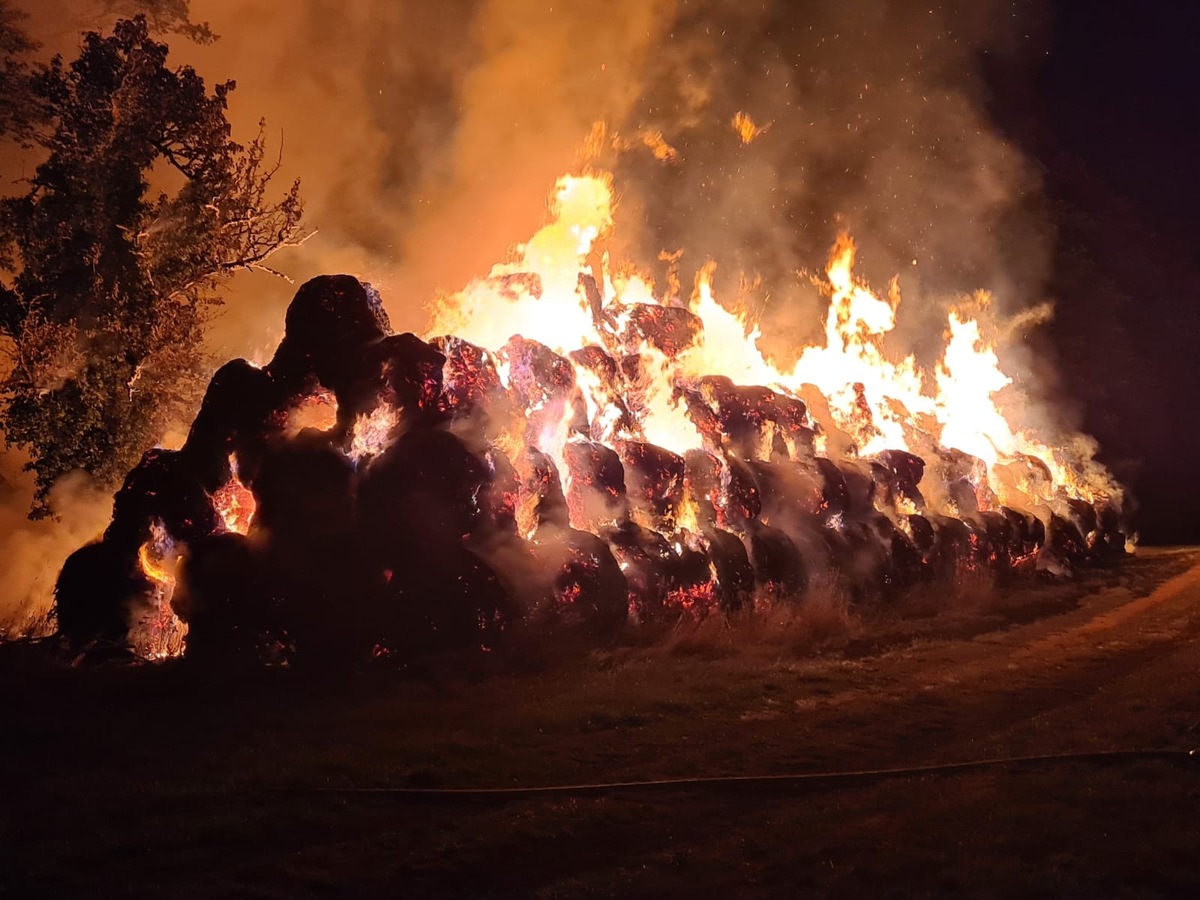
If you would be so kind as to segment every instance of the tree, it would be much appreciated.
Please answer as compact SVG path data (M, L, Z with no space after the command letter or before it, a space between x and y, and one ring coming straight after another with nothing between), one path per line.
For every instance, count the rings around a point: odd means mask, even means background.
M100 0L100 13L102 18L130 18L141 13L145 16L151 32L160 34L169 33L180 34L198 43L205 44L215 41L216 36L207 22L194 23L190 20L190 0Z
M117 22L110 36L87 33L78 59L68 65L58 57L32 75L30 85L47 118L33 140L49 154L30 181L27 193L0 203L0 238L15 275L0 297L0 329L12 358L0 423L6 443L29 450L37 487L32 516L46 515L49 487L65 473L82 468L104 485L113 485L173 421L185 421L195 409L208 367L202 348L203 325L220 300L216 288L238 269L264 269L275 251L304 240L298 181L274 201L268 197L279 164L266 165L263 131L248 147L232 142L226 112L232 81L216 85L210 94L202 78L190 67L168 68L168 46L153 39L144 15Z
M37 45L24 30L23 23L26 14L11 8L5 0L0 0L0 139L13 139L25 145L30 141L35 126L44 120L41 109L30 87L30 57Z

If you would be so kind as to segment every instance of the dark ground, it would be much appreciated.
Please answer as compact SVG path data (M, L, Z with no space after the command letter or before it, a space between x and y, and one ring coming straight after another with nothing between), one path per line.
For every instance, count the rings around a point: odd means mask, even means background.
M0 895L17 897L664 896L966 896L1192 897L1200 895L1200 763L1158 761L1066 762L823 785L685 789L499 800L425 799L321 791L344 786L507 786L706 775L844 770L1071 751L1200 747L1200 550L1143 553L1116 572L1093 572L1082 585L1030 588L997 596L977 589L956 597L953 612L876 619L844 628L833 613L778 626L760 622L669 638L655 648L624 647L521 674L492 674L475 684L442 675L361 675L331 683L292 670L206 677L184 665L82 670L50 665L35 647L0 647L0 749L5 795L0 807Z

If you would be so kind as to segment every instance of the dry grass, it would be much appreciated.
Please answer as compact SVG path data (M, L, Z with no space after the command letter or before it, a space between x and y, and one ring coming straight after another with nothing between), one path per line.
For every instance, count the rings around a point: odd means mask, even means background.
M983 611L992 607L1001 595L994 573L984 568L959 569L952 579L919 584L899 596L891 606L895 613L901 617L914 618L950 613L966 613Z
M1007 769L792 789L681 790L475 802L329 793L328 786L482 787L870 768L1083 748L1188 745L1196 719L1193 674L1200 658L1198 589L1139 610L1103 641L1081 631L1088 622L1200 561L1193 556L1130 561L1112 585L1106 572L1071 588L1039 583L996 592L1003 610L1042 611L1025 626L1006 612L953 613L952 592L921 599L937 615L895 620L894 639L880 637L892 607L855 607L842 592L812 590L801 604L765 604L729 620L716 616L597 651L559 641L537 657L545 669L464 679L448 658L446 673L360 673L335 684L297 668L207 678L184 664L86 670L49 666L27 646L0 653L0 763L11 774L0 810L0 897L247 897L946 896L1197 896L1196 772L1158 763ZM994 629L986 641L959 640L961 622ZM1045 643L1067 629L1078 639Z
M681 620L669 631L653 640L647 648L651 653L708 658L720 658L757 650L776 655L783 653L807 654L844 643L859 632L862 619L853 608L847 593L838 584L831 582L814 585L799 599L786 599L768 595L756 597L751 608L728 616L715 615L699 621Z

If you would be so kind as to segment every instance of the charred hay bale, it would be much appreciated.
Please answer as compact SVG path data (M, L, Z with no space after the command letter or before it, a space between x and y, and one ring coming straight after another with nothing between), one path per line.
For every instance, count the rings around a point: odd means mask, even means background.
M764 387L735 385L727 376L707 376L699 380L699 393L705 404L717 417L727 447L731 453L743 459L761 458L769 448L765 426L776 417L775 405L776 393Z
M958 516L964 518L978 518L980 511L976 485L967 478L959 478L945 483L946 495L951 505L952 510L956 511Z
M410 333L388 336L373 346L371 355L380 361L385 383L394 398L394 405L407 411L419 411L431 415L439 411L443 393L446 358L439 350Z
M755 581L754 571L745 544L736 534L713 527L705 530L703 536L708 546L708 555L716 574L718 603L721 610L726 613L734 613L748 605L752 600Z
M849 491L843 471L832 461L823 457L817 457L814 461L822 481L822 500L823 504L822 515L826 522L835 517L845 515L849 504Z
M719 458L704 450L694 449L686 452L684 456L684 490L685 502L694 512L697 526L702 530L715 526L718 517L717 504L720 494L722 466Z
M700 434L705 452L712 454L722 454L725 448L725 437L721 419L708 403L700 391L682 386L679 391L685 406L687 416Z
M564 446L563 455L570 477L566 499L570 512L570 519L574 525L594 533L626 517L626 490L625 471L618 453L604 445L593 441L571 441Z
M769 419L775 426L772 456L779 459L807 460L813 457L816 433L808 417L807 405L800 399L775 392L769 408Z
M872 526L885 548L888 556L888 566L884 578L884 590L888 593L894 593L912 587L922 579L925 573L924 557L912 538L902 530L886 516L878 515L872 521Z
M518 608L494 568L460 543L445 542L408 564L382 570L383 577L370 592L371 600L366 628L372 642L392 659L402 662L438 652L476 648L493 649L500 640L503 632L518 616Z
M211 493L228 481L228 459L231 454L263 432L271 415L283 402L279 390L267 373L241 358L222 365L210 380L200 409L190 428L187 440L182 451L193 463L204 487Z
M692 545L678 544L674 547L674 556L668 592L665 603L668 617L687 615L698 619L704 618L722 608L722 597L710 558L706 541L701 538Z
M936 551L937 537L933 525L927 517L921 514L911 514L904 517L904 521L907 525L909 534L914 546L927 563Z
M486 349L452 335L431 338L429 346L442 354L445 360L443 368L443 405L454 413L469 412L482 405L491 403L496 395L503 393L504 388L491 353Z
M629 389L622 381L621 369L615 359L599 346L589 345L568 354L569 359L576 365L580 376L579 380L586 384L589 378L596 383L591 387L598 402L607 408L604 417L598 416L592 424L592 439L603 439L613 433L636 433L638 426L626 400Z
M926 580L944 579L948 580L954 578L958 561L953 548L943 536L940 525L941 517L927 513L906 515L905 520L914 546L923 558L923 575Z
M822 527L817 534L833 583L843 590L856 603L885 601L929 575L925 555L912 537L880 512L862 520L850 520L839 525ZM917 533L923 540L924 545L932 550L935 543L935 533L926 520L917 516ZM906 523L911 530L913 523Z
M929 517L936 535L934 556L931 562L937 575L950 579L962 573L975 570L984 560L977 532L966 521L946 516Z
M821 542L821 558L825 560L827 568L823 571L814 571L814 575L832 583L849 584L855 569L854 547L846 536L844 523L829 523L819 528L817 532Z
M85 545L68 556L57 578L54 591L58 632L75 650L94 640L120 645L125 643L129 626L129 612L131 601L147 592L147 584L138 564L136 549L131 553L121 545L103 540Z
M558 469L550 457L533 447L526 447L524 454L517 462L517 470L520 480L517 520L520 529L525 535L542 526L569 527L569 508L564 494Z
M487 470L488 482L478 498L481 511L480 531L486 534L497 533L517 535L517 511L520 495L521 485L517 470L502 451L494 447L488 447L481 458Z
M370 571L364 549L351 533L337 531L330 533L317 544L306 544L273 536L261 552L264 594L276 603L283 629L297 664L320 668L344 668L366 659L370 646L369 637L373 611L368 590Z
M511 421L513 412L507 393L502 383L492 354L487 350L454 336L445 336L432 339L429 345L444 356L441 407L456 421L456 432L480 446L496 438Z
M365 417L371 417L382 408L394 411L390 421L394 425L402 413L406 424L435 424L443 416L442 403L443 373L445 358L442 353L410 332L379 339L361 347L345 365L345 374L337 385L331 385L337 401L337 434L343 443L357 430Z
M1086 545L1090 548L1095 542L1099 528L1099 518L1095 506L1083 500L1075 498L1071 498L1066 501L1070 520L1075 524L1084 539Z
M556 433L565 421L568 433L588 436L589 430L586 406L576 384L574 368L569 360L540 343L517 335L511 338L497 354L508 366L510 396L526 418L526 439L531 443L537 443L545 433Z
M1020 555L1017 551L1015 533L1011 522L1002 512L988 510L979 514L979 520L985 545L983 549L988 564L1002 576L1010 572L1016 558Z
M645 361L640 353L630 352L620 356L617 361L620 380L626 384L631 385L641 384L647 375Z
M1044 528L1039 520L1030 515L1008 507L1000 507L999 512L1007 520L1011 533L1011 556L1014 564L1021 565L1030 559L1044 541Z
M697 390L684 390L684 397L691 417L707 441L715 447L725 446L732 453L744 459L774 458L799 460L811 458L815 437L804 401L760 386L738 386L725 376L708 376L698 381Z
M914 514L903 517L902 523L914 547L920 555L920 575L925 582L937 574L937 533L933 523L923 515Z
M270 448L251 487L258 504L251 534L265 541L259 570L263 596L272 599L299 664L344 666L365 653L361 626L365 615L363 581L367 569L362 549L355 537L355 475L352 463L320 433L308 431Z
M668 450L649 443L633 441L621 441L617 448L624 466L630 505L660 529L670 529L676 521L684 496L685 464L684 458Z
M825 532L832 530L822 521L822 491L820 478L813 464L784 459L770 462L753 461L748 464L754 473L762 501L761 520L784 532L796 546L812 572L829 568L830 560Z
M845 503L844 514L847 518L864 521L873 517L876 512L874 503L876 487L876 483L869 464L850 460L843 460L835 463L841 474L845 487Z
M815 468L788 460L779 460L769 462L753 461L748 463L760 491L763 518L777 524L819 519L822 509L823 494L820 476Z
M935 494L941 490L942 496L927 497L939 508L950 507L959 518L976 518L981 508L995 508L1000 504L989 486L989 472L987 464L981 459L957 449L939 447L932 453L926 454L932 477L925 480Z
M114 496L112 520L105 533L105 541L119 547L127 554L136 554L137 548L149 539L152 521L159 520L173 540L189 542L216 532L221 528L221 521L204 486L202 475L193 465L193 460L181 452L156 448L145 453Z
M285 317L285 336L267 370L285 384L292 384L311 372L328 388L336 392L347 387L361 361L359 351L366 345L390 333L390 325L377 292L348 275L324 275L312 279L301 286L288 308Z
M618 382L619 374L619 368L615 359L601 347L594 345L589 345L568 353L568 358L577 365L588 370L603 384L613 388Z
M486 563L496 575L502 585L514 623L529 622L540 612L549 608L552 600L551 572L539 556L537 545L521 537L515 530L503 531L496 530L481 534L468 545L468 549Z
M780 529L755 521L747 523L746 532L749 548L749 554L758 587L768 595L783 600L798 600L806 588L808 579L805 562L799 549L789 536Z
M900 450L884 450L878 456L876 461L882 468L881 477L876 479L885 487L885 500L894 507L899 500L907 500L917 509L925 508L925 500L919 489L919 484L924 476L925 466L924 460L914 454Z
M362 476L358 494L357 529L361 540L385 560L415 554L417 558L428 549L460 544L464 536L474 531L482 516L478 499L491 481L487 465L456 436L442 429L417 427L404 432L391 447L372 461Z
M1098 505L1096 539L1092 547L1093 554L1098 560L1105 561L1119 559L1126 554L1126 539L1120 513L1112 504L1105 502Z
M628 326L626 340L636 344L641 342L639 338L665 355L672 358L694 343L703 330L702 319L683 307L671 307L654 304L634 303L628 307Z
M278 657L287 641L285 612L282 603L269 581L261 556L252 542L241 534L227 533L204 538L193 543L178 570L178 583L171 601L172 610L188 625L187 652L188 659L224 663L228 661L265 662Z
M885 597L895 588L897 573L892 555L892 535L889 521L883 515L875 515L866 520L860 519L849 521L839 530L844 543L839 571L843 585L848 589L851 599L857 603L877 601Z
M603 533L626 579L630 613L639 624L660 621L664 615L667 597L677 577L682 577L679 567L679 561L666 539L656 532L626 520Z
M728 527L737 530L747 527L760 516L762 508L760 492L751 467L745 462L731 455L726 455L723 460L723 470L720 475L717 497L718 524L723 527Z
M318 548L327 540L350 531L354 520L354 498L355 476L353 465L339 450L331 445L323 433L305 430L293 439L276 443L264 455L260 469L250 486L257 504L254 525L255 531L267 531L273 544L283 541L290 545Z
M1030 540L1035 548L1039 548L1045 545L1047 537L1046 523L1036 516L1028 516Z
M1046 531L1046 540L1038 552L1036 567L1037 571L1053 576L1072 576L1087 562L1087 544L1077 525L1071 520L1052 513Z
M537 558L549 580L551 604L532 612L530 620L535 627L564 628L595 638L606 638L616 633L628 619L629 607L626 578L608 545L598 536L585 532L551 525L539 529L535 536L534 545Z

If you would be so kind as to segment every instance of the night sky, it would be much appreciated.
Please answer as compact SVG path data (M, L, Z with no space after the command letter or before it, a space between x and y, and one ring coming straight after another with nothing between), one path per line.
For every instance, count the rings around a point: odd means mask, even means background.
M1195 471L1200 428L1194 415L1200 314L1200 268L1195 250L1200 242L1200 188L1195 169L1200 153L1200 69L1200 4L1162 0L1152 3L1058 0L1047 52L1023 85L998 72L992 110L1008 135L1040 163L1058 234L1052 295L1058 308L1049 333L1057 351L1064 391L1085 405L1084 429L1100 440L1103 458L1132 490L1139 509L1135 522L1145 541L1200 542L1200 484Z

